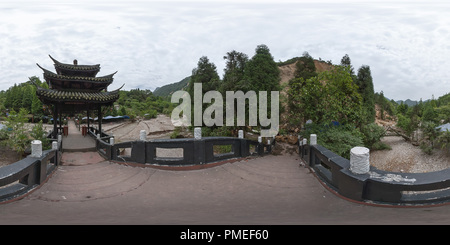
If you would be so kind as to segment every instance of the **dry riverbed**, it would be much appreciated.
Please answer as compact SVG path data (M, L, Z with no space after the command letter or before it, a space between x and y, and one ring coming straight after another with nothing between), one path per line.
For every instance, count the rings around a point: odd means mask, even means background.
M386 143L392 147L392 150L371 151L370 156L370 164L381 170L397 172L419 173L437 171L450 167L450 154L447 150L435 149L431 155L425 153L417 146L412 145L411 143L407 142L401 137L393 136L382 138L382 141Z

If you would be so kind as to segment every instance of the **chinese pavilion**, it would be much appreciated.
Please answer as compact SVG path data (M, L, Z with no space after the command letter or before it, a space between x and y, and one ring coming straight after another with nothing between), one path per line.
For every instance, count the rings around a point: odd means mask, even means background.
M87 112L87 119L89 129L89 116L91 111L97 111L98 115L98 130L102 133L102 106L111 106L119 97L119 91L123 86L116 90L112 91L107 91L107 87L113 82L113 75L117 72L101 77L95 77L100 70L100 65L78 65L76 60L71 64L62 63L55 59L49 55L53 61L56 73L43 68L38 64L36 65L44 71L43 75L45 80L48 85L48 89L36 85L37 88L36 93L38 97L44 104L53 106L53 122L54 124L53 137L57 138L57 118L61 122L61 115L64 113L74 113Z

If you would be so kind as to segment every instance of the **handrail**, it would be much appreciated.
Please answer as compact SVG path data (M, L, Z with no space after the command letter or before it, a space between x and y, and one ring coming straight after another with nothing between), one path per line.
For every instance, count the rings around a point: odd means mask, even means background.
M332 190L345 197L358 202L375 203L382 205L414 205L437 204L446 202L450 202L450 169L433 172L423 173L409 173L391 172L380 170L375 167L371 166L369 172L365 174L356 174L350 171L350 161L340 156L320 145L312 145L304 144L299 146L299 155L309 168L312 169L316 176Z
M50 131L46 136L53 142L58 142L56 149L44 150L39 158L29 156L14 163L1 167L0 168L0 204L21 198L44 183L49 176L54 172L61 161L62 139L64 137L58 137L58 139L52 139L53 132Z
M56 168L60 160L59 154L57 150L47 150L42 152L42 156L38 158L30 157L30 156L9 165L4 166L0 168L0 203L9 201L19 199L45 182L47 178Z
M111 144L109 140L111 136L104 134L104 137L96 138L96 142L97 150L105 159L120 162L126 162L144 165L171 166L188 166L212 163L229 159L240 158L256 155L263 155L271 152L271 147L273 143L268 145L253 140L231 137L206 137L199 139L190 138L172 139L165 139L141 140ZM155 154L157 149L173 149L175 148L182 149L183 153L183 157L159 157ZM231 146L231 152L220 154L215 154L213 149L215 145L227 145ZM131 148L131 155L120 155L120 149ZM92 137L96 131L92 130ZM253 146L255 151L250 151Z

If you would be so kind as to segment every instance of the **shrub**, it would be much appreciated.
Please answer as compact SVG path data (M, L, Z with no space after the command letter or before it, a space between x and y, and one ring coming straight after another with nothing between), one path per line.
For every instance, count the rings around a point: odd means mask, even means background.
M438 137L437 140L437 142L442 145L441 146L442 149L447 148L450 152L450 131L447 130L442 132L441 133Z
M364 136L358 129L351 125L342 125L338 126L328 125L324 125L308 124L305 129L301 134L301 135L309 140L310 134L316 134L317 138L318 144L323 146L333 152L345 158L350 159L350 150L354 147L359 146L363 146L364 144L363 140Z
M374 144L378 142L380 142L381 138L385 135L385 131L383 127L378 125L375 123L369 123L371 124L364 125L361 127L361 131L364 137L363 140L364 144L367 148L374 149ZM379 144L377 144L377 148L378 147L382 146Z
M22 107L18 113L12 110L5 124L6 127L2 130L6 130L2 134L7 136L6 143L15 151L20 155L18 156L23 156L25 150L29 145L30 140L29 139L26 131L25 124L27 120L26 116L28 112L24 109Z
M31 137L36 140L40 140L42 143L42 149L45 150L49 149L51 148L50 144L50 140L47 137L47 132L44 130L42 121L39 122L34 125L30 134Z

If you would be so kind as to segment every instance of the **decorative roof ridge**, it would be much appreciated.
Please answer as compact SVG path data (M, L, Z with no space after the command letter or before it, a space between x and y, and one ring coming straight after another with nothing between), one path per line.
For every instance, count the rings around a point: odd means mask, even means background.
M67 69L78 70L100 70L100 64L90 65L78 65L63 63L55 59L50 55L49 56L57 66L63 67Z

